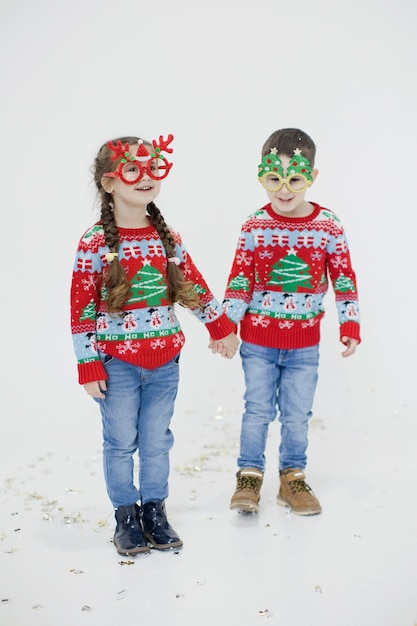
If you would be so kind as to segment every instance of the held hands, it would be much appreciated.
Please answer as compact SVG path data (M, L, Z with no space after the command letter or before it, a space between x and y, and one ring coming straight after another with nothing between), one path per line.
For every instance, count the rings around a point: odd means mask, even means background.
M87 383L83 385L85 390L87 394L95 398L101 399L105 399L105 392L107 389L106 380L101 380Z
M212 352L214 354L219 354L227 359L231 359L236 353L238 349L240 341L235 333L232 333L225 337L220 340L216 340L210 339L208 347Z
M354 339L345 336L341 338L342 343L346 345L347 346L346 350L345 350L341 353L343 357L347 357L353 355L355 351L358 344L358 341Z

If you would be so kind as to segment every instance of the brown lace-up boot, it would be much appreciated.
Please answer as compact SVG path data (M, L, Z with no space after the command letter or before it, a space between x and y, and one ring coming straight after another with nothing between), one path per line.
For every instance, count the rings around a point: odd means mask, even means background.
M278 505L290 507L294 513L301 515L312 515L321 513L321 506L318 500L313 493L311 488L305 481L305 475L302 469L288 468L280 471L280 488L277 497Z
M263 479L263 472L256 468L243 468L236 473L237 483L236 490L231 500L230 509L248 513L258 513L259 509L260 491Z

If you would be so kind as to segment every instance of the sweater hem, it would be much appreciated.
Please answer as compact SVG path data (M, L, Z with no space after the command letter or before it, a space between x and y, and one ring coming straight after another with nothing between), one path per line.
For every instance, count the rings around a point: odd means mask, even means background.
M320 328L317 326L313 328L296 330L293 328L287 331L281 330L278 332L266 334L264 329L259 329L251 327L247 327L241 324L240 336L243 341L266 347L286 350L311 347L320 343Z

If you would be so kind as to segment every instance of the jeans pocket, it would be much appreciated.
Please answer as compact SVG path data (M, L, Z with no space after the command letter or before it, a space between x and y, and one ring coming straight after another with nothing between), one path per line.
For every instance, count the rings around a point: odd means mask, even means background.
M100 359L104 365L106 365L114 359L114 357L110 355L103 353L99 353Z

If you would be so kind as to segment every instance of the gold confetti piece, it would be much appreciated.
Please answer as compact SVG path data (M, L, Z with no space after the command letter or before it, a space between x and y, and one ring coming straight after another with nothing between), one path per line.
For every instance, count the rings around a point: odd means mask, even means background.
M118 561L118 562L121 566L126 565L134 565L135 563L135 561L131 560L127 560L129 561Z
M42 508L42 510L47 510L51 508L55 508L56 505L58 505L58 501L54 500L48 500Z
M259 614L260 616L264 616L268 614L269 610L267 609L263 609L265 610L259 610Z
M97 521L97 525L100 527L107 527L108 523L109 522L105 519L101 519Z
M325 421L319 418L313 418L310 423L310 424L312 428L316 427L321 429L325 429L326 427L324 422Z
M31 493L33 494L28 494L28 499L33 500L41 500L42 498L42 496L36 493Z
M270 523L266 523L265 526L267 528L271 527L270 526Z
M81 609L81 611L90 611L92 610L90 606L88 605L84 605Z
M79 513L75 516L65 516L63 519L64 523L67 525L68 525L85 522L85 520L82 516L81 513Z
M53 521L53 516L49 514L45 513L42 517L43 520L48 521Z
M117 596L117 600L121 600L126 598L127 597L127 593L126 590L121 590L123 591L118 592Z
M12 547L9 551L5 551L6 554L11 554L15 553L19 551L19 549L15 547Z
M322 589L321 589L320 585L315 585L314 590L315 592L319 593L323 593Z
M71 570L70 568L70 573L73 574L77 575L82 574L84 574L84 571L82 570L72 568Z

